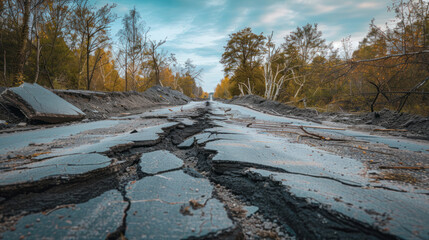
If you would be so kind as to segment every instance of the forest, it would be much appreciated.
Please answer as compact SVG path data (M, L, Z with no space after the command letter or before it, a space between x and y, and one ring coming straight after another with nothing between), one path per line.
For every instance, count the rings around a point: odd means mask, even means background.
M155 41L149 37L150 27L145 24L139 12L134 8L120 18L123 27L116 33L112 32L112 23L119 18L113 11L115 4L109 4L99 7L91 1L87 0L0 0L0 85L7 87L18 86L24 82L36 83L54 89L78 89L98 91L143 91L155 85L170 87L192 97L207 97L200 85L202 69L198 68L190 59L183 63L179 63L173 53L169 53L162 48L167 39ZM112 38L116 35L117 41Z
M320 111L350 111L354 112L377 111L385 108L399 112L404 111L429 116L429 3L425 0L395 0L386 9L395 14L394 22L381 27L376 25L374 20L370 21L368 33L360 42L357 49L353 49L349 36L342 39L340 48L335 48L324 39L317 23L309 24L299 27L283 38L283 42L277 45L273 41L274 32L268 35L254 33L251 28L245 28L230 35L221 60L224 67L225 77L217 86L214 96L218 98L231 98L235 96L250 94L258 95L270 100L274 100Z

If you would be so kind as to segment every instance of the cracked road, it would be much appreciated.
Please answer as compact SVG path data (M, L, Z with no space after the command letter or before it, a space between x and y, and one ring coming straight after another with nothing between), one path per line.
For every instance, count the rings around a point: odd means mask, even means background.
M429 195L427 180L417 184L379 179L383 173L370 164L398 158L406 158L428 165L429 143L422 141L414 141L357 131L352 128L341 129L327 123L323 124L261 113L244 107L212 101L208 102L192 102L186 105L159 109L137 115L113 118L108 120L5 134L0 137L0 239L161 239L393 239L429 239ZM421 175L428 176L424 168Z

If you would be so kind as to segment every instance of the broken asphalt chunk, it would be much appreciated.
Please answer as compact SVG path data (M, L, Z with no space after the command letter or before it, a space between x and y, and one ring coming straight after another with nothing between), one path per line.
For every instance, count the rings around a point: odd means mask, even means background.
M176 171L158 175L146 177L141 180L127 186L127 196L130 200L131 206L128 212L136 214L128 214L126 220L127 224L126 239L179 239L204 236L210 233L223 231L233 227L233 223L228 217L223 205L220 201L211 197L213 188L207 179L194 178L180 171ZM193 208L191 202L195 204L197 201L199 207Z
M83 174L91 171L109 166L111 162L110 158L99 154L77 154L79 155L74 155L51 158L52 159L45 160L24 165L17 169L10 171L0 173L0 188L9 185L33 182L50 178L68 178L73 175Z
M22 111L25 116L30 120L37 120L50 123L56 123L79 120L85 117L85 115L81 110L55 94L37 84L25 83L18 87L10 88L3 92L1 96Z
M10 231L0 234L0 238L5 239L21 239L21 235L28 239L105 239L111 233L115 232L122 224L125 210L128 204L122 200L124 199L118 190L111 190L87 202L79 204L67 206L59 206L52 210L41 213L31 214L26 216L19 220L16 226Z
M158 151L151 152L147 153L144 153L141 158L140 167L141 165L141 170L145 173L151 174L155 174L160 172L164 172L170 170L177 169L183 166L183 161L168 151L164 150L160 150Z

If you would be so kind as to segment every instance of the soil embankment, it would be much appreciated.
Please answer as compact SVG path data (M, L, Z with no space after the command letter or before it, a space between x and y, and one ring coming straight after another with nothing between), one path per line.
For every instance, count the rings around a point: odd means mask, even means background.
M366 128L366 126L370 129L381 127L387 129L402 129L407 130L406 132L396 131L391 131L395 134L399 134L408 137L429 139L429 117L425 117L411 114L394 112L386 109L377 112L359 113L345 113L331 112L321 113L313 109L303 109L293 106L280 103L275 101L267 100L259 96L251 95L247 95L242 97L236 97L225 102L253 108L260 111L264 111L271 114L282 115L301 118L306 120L318 122L326 121L358 126L359 124L361 128Z
M102 92L78 90L51 90L56 94L67 101L80 109L86 114L86 118L92 120L97 120L106 118L112 116L118 116L141 112L155 107L171 105L179 105L188 103L191 99L180 92L171 89L166 87L155 86L142 93L133 91L127 92ZM16 126L16 124L28 121L23 114L17 109L0 97L0 121L4 122L0 125L4 128ZM0 89L0 92L4 91L6 89Z

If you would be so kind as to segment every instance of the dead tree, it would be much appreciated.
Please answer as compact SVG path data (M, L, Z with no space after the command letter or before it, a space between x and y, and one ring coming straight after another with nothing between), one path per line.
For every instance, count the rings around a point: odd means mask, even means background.
M167 59L166 54L167 56L167 52L163 50L160 50L160 47L167 41L165 40L166 39L158 41L150 40L148 45L149 45L147 50L146 50L145 54L148 59L150 70L153 75L154 80L156 85L162 86L162 83L160 77L160 73L162 68L166 63Z
M250 79L248 77L248 81L247 85L246 83L238 83L238 87L240 91L240 96L249 95L253 95L253 91L252 90L253 88L250 83Z

